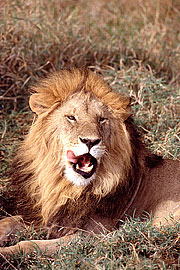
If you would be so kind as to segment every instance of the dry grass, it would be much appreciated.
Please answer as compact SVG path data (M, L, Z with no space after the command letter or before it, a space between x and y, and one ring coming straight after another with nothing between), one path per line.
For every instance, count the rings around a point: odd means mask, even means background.
M179 158L179 141L180 127L179 123L180 107L179 95L180 91L180 33L179 29L180 13L180 0L94 0L90 1L80 0L26 0L0 0L0 126L1 137L0 154L2 168L0 177L7 177L9 165L16 147L23 138L32 120L32 115L28 109L28 87L35 82L38 78L46 76L48 72L71 66L88 66L97 72L101 73L113 88L130 95L132 98L133 112L137 123L145 141L153 151L166 157ZM92 263L98 269L177 269L180 265L178 258L179 247L178 228L170 228L168 232L154 232L152 228L147 231L143 224L132 220L131 225L126 224L115 238L111 237L99 240L93 239L89 242L85 240L78 247L77 242L50 261L46 256L30 257L24 256L12 259L13 268L8 261L2 269L68 269L92 269ZM76 258L78 253L82 260L80 264ZM141 234L137 234L138 227ZM150 240L146 242L148 236Z
M122 64L126 68L138 63L152 70L156 76L165 78L171 84L179 85L180 54L179 49L180 33L179 35L180 4L178 0L157 0L149 1L115 0L111 1L103 0L98 1L93 0L89 2L82 0L54 0L50 1L46 0L38 1L8 0L1 3L0 38L1 41L0 46L1 58L0 73L1 79L0 83L2 106L1 111L9 111L12 109L24 108L27 104L26 91L29 83L33 83L36 78L46 75L49 71L70 66L91 66L95 69L103 68L107 65L113 67L117 70L122 69Z

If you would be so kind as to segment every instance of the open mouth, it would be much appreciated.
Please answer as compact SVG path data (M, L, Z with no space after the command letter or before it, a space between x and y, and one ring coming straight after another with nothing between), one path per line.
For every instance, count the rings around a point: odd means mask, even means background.
M73 151L69 150L68 152L67 150L67 157L68 161L72 164L73 170L81 175L86 179L92 176L94 173L97 167L97 161L91 154L87 153L83 155L77 156L75 155Z

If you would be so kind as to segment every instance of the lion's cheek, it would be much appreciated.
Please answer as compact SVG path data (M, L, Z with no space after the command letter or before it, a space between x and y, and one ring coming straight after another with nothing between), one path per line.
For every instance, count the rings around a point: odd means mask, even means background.
M105 146L101 146L101 147L98 146L96 147L91 148L90 153L91 155L99 161L100 161L101 157L105 154L106 148Z

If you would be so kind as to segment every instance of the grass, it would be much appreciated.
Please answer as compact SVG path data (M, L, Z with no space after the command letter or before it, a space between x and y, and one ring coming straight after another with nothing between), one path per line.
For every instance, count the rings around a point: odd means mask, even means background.
M159 78L161 77L177 88L178 87L180 62L179 43L180 37L178 24L180 17L180 5L178 0L163 0L163 4L158 0L150 1L122 1L114 0L109 2L105 0L96 1L94 0L88 3L84 0L75 1L71 0L67 1L48 0L29 2L31 1L13 0L5 2L1 1L0 35L1 39L0 50L1 64L0 68L2 96L2 111L23 108L27 105L27 87L31 84L38 78L44 76L50 71L69 66L90 66L99 71L103 68L113 67L117 70L122 69L125 65L125 70L135 65L146 67L148 73L150 69Z
M174 223L174 226L161 227L159 231L154 227L152 227L151 220L147 219L143 222L138 219L129 218L120 228L118 231L109 232L105 235L93 236L89 238L82 235L73 240L70 245L63 247L61 246L53 256L49 257L44 253L42 254L40 250L37 250L30 254L23 254L12 256L11 260L1 261L2 269L83 269L81 270L90 269L172 269L179 269L180 263L180 259L179 255L180 249L178 232L180 228L180 223Z
M110 1L102 0L97 1L73 0L46 0L38 1L9 0L0 2L0 136L1 140L0 149L1 171L0 178L7 178L9 167L16 148L27 132L33 116L28 107L28 87L38 79L57 69L72 66L87 66L103 75L105 79L111 84L112 88L131 96L135 120L145 142L152 151L167 158L179 159L179 141L180 127L179 123L180 105L179 95L180 91L180 34L179 30L180 12L180 4L178 0L134 0L114 0ZM179 247L179 224L158 230L152 227L150 221L142 222L130 218L118 231L89 239L82 237L77 239L67 247L60 249L59 253L50 258L37 252L36 254L16 256L7 261L2 261L3 269L176 269L180 268ZM33 232L30 237L35 237Z

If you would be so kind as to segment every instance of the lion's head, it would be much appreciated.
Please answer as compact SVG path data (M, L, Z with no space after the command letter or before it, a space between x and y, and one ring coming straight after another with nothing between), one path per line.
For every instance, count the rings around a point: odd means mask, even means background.
M46 223L49 216L57 212L60 206L66 203L67 199L77 199L88 185L91 185L92 192L102 197L112 192L120 183L124 184L124 182L127 177L131 161L131 149L129 136L124 121L130 116L129 99L117 93L113 92L104 80L98 75L89 70L79 69L63 70L52 74L46 79L42 80L39 84L32 88L32 94L30 98L30 108L37 114L37 118L21 148L19 156L23 157L26 167L24 170L29 171L30 178L26 184L27 191L35 198L36 204L42 208L42 215Z

